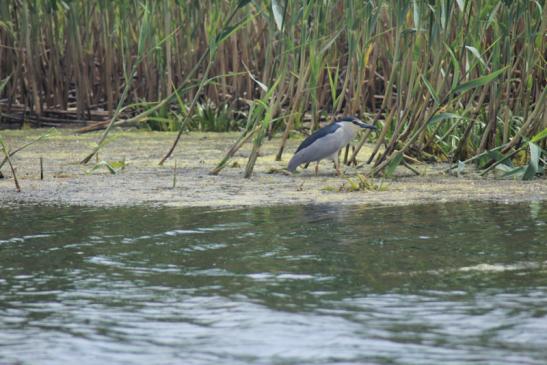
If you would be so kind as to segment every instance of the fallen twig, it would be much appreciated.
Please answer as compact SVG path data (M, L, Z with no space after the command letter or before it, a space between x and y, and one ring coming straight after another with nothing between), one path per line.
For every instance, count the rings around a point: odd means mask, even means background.
M0 144L2 147L4 153L13 175L16 189L17 192L20 192L21 190L16 174L15 170L11 162L10 155L8 149L3 140L1 136L0 137Z

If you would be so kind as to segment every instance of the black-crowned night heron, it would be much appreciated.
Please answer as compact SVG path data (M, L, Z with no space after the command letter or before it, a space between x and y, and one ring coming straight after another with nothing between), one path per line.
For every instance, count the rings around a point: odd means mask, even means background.
M333 160L336 168L337 174L340 175L338 152L352 140L353 140L359 130L363 128L372 129L376 127L365 123L356 117L350 116L346 116L334 121L330 124L318 130L308 137L301 143L288 165L288 170L293 173L300 164L317 161L317 164L321 159L329 158ZM318 165L316 167L316 173L317 175Z

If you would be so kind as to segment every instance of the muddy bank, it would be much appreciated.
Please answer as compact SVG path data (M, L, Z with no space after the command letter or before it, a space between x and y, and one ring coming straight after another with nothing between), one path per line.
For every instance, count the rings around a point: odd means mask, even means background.
M339 191L343 185L348 186L347 178L355 179L355 174L366 172L367 168L359 170L346 168L346 178L335 177L331 162L322 162L319 176L315 176L312 167L291 177L277 171L285 167L300 139L290 139L283 162L274 161L279 141L275 139L266 143L255 168L254 176L250 179L243 179L244 169L251 145L245 146L218 176L209 175L209 171L220 159L236 138L237 134L194 133L184 136L173 157L162 167L157 163L173 141L174 133L119 131L112 133L111 141L99 154L99 161L105 160L109 162L125 160L127 164L124 170L112 176L104 166L91 172L96 160L84 166L78 163L94 145L100 134L75 135L70 131L59 131L55 135L16 154L13 159L22 190L16 193L11 173L6 165L1 169L6 178L0 180L0 206L25 203L69 204L107 206L144 204L186 207L220 207L257 206L287 204L319 204L324 203L382 205L403 205L433 202L474 201L519 202L547 200L547 180L543 179L530 182L484 179L471 172L459 177L445 175L446 165L414 165L422 176L414 176L408 169L400 168L396 177L383 183L384 191ZM1 131L10 148L15 148L37 137L43 130ZM40 180L39 156L44 160L44 180ZM370 146L361 152L359 159L364 160L370 154ZM173 168L177 162L176 185L173 189Z

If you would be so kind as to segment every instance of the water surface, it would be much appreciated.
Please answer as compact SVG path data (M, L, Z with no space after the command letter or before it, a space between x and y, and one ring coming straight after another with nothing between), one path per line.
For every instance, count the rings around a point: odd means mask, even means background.
M0 363L45 364L188 364L459 364L463 363L522 364L547 364L547 204L539 203L513 205L461 203L389 208L306 206L217 211L200 209L41 207L29 206L0 209Z

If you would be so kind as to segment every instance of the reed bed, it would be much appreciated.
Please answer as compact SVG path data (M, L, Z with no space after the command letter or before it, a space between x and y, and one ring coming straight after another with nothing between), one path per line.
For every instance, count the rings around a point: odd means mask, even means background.
M126 0L108 1L9 0L0 2L0 81L5 79L5 87L0 90L0 114L4 120L22 119L40 125L58 125L68 121L102 121L94 126L145 124L160 129L242 130L242 136L212 172L219 173L234 152L249 139L255 144L245 174L250 177L262 143L275 132L282 136L277 157L282 160L286 141L295 129L307 133L319 127L320 123L340 114L358 115L379 127L378 132L364 135L353 153L345 152L345 163L354 163L361 144L369 140L376 145L367 163L373 164L371 173L389 175L400 163L408 166L414 161L472 161L487 169L495 167L509 173L526 175L519 165L537 158L534 176L542 172L547 137L545 40L547 20L544 1L451 0L309 1L283 0L262 1Z

